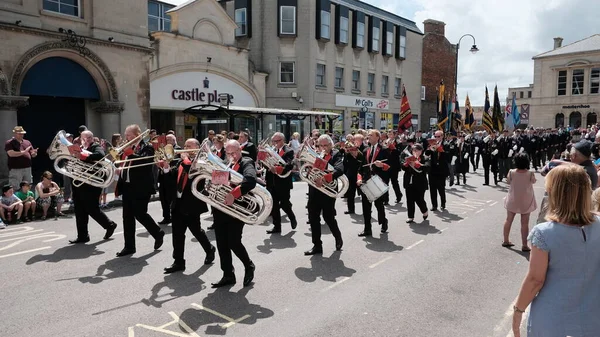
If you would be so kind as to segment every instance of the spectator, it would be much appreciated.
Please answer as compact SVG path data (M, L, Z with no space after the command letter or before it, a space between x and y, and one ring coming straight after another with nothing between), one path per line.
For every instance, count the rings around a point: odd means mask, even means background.
M61 211L63 201L64 201L61 189L59 187L56 183L52 181L53 176L51 172L45 171L42 176L42 180L36 186L36 193L38 197L36 203L42 207L42 215L41 220L45 220L47 216L48 209L52 206L56 207L55 217L64 216L64 215Z
M14 195L14 188L10 185L5 185L2 189L2 196L0 199L0 216L5 224L9 224L12 220L12 217L16 211L16 217L15 222L18 224L23 222L21 218L23 210L23 206L22 202L18 197Z
M600 233L600 218L593 214L590 195L592 194L588 176L582 167L575 165L560 165L549 172L545 183L549 199L549 204L546 222L536 225L532 230L528 238L532 246L529 268L514 306L513 323L513 332L515 337L520 337L520 327L523 313L530 303L531 307L528 322L528 336L556 337L561 336L597 336L600 329L600 302L598 298L600 294Z
M521 228L522 250L524 252L530 251L527 242L527 236L529 232L529 221L530 215L537 207L533 185L537 182L533 172L529 171L530 163L526 153L518 153L514 158L515 169L510 170L507 175L507 183L510 185L507 197L505 197L504 207L507 211L507 216L503 229L504 240L502 244L503 247L511 247L515 245L509 241L509 236L511 227L516 214L521 214Z
M20 183L20 191L15 192L15 194L22 202L24 206L24 211L21 219L25 221L30 221L34 220L35 216L36 209L36 205L34 193L31 190L30 182L24 181ZM31 215L29 218L28 216L31 209Z
M76 145L81 146L81 139L80 137L81 133L88 130L86 126L84 125L80 125L78 129L78 135L80 135L73 140L73 144Z
M16 186L22 181L32 181L32 174L31 170L32 162L32 158L36 158L38 149L34 149L32 145L28 140L24 139L26 132L21 126L15 126L13 129L13 137L5 142L5 151L7 152L8 158L7 162L9 170L9 185Z

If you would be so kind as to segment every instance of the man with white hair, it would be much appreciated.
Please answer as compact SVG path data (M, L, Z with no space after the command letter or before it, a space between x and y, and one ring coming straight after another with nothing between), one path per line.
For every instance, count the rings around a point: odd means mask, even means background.
M280 132L276 132L271 139L274 151L281 157L285 164L277 165L266 172L265 176L267 187L273 199L273 206L271 214L274 227L266 232L269 234L281 233L281 217L280 210L282 210L287 214L291 224L291 228L294 229L297 227L297 222L296 217L292 209L292 205L290 201L291 196L290 192L293 187L292 177L291 174L286 177L281 177L293 170L294 164L294 151L285 144L285 136Z
M158 178L159 190L159 196L161 204L162 209L163 219L157 224L164 225L171 223L171 204L175 197L176 191L175 187L176 183L175 177L171 174L166 174L163 170L159 170ZM182 148L177 144L177 140L174 134L165 135L167 144L171 144L176 151Z

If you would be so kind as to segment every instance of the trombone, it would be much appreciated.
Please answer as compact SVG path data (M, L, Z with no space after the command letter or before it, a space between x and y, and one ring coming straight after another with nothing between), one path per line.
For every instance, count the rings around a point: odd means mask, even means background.
M167 144L163 147L158 149L155 153L153 157L151 162L144 163L123 167L123 169L128 169L158 164L158 163L163 161L167 163L171 163L175 159L177 155L184 153L191 153L198 152L202 149L185 149L175 150L171 144ZM125 164L130 163L136 161L145 160L149 160L151 157L140 157L138 158L120 160L113 162L117 165L120 164Z

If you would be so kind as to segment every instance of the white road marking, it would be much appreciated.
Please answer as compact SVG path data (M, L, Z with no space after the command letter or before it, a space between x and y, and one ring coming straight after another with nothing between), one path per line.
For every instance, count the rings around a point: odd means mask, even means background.
M350 279L350 277L343 277L338 281L324 289L321 291L326 291L330 290L344 282Z
M499 202L497 201L489 205L490 207L495 205Z
M122 232L124 231L121 231L113 233L113 235L120 234L124 233ZM139 227L135 229L137 230L135 231L138 231L142 229L144 229L144 227Z
M52 248L49 246L45 246L47 247L42 247L34 249L23 251L12 253L4 255L0 255L0 258L8 257L13 256L24 254L37 251Z
M29 227L24 227L27 228L31 228L30 230L26 230L18 232L2 234L0 234L0 238L10 237L14 236L18 236L26 233L27 234L33 233L36 232L41 232L45 230L43 229L33 230L33 228ZM6 229L7 231L10 229Z
M474 214L477 214L485 210L483 209L482 209L478 211Z
M415 247L423 242L424 242L424 240L420 240L415 243L406 248L408 250L409 250Z
M143 328L149 330L166 334L167 335L182 337L201 337L193 331L190 327L173 312L169 312L169 314L174 320L159 327L155 327L143 324L137 324L134 326ZM185 333L167 330L165 328L176 323L180 328L182 328L186 331ZM128 337L134 337L134 327L128 327Z
M444 228L440 230L439 229L439 233L441 233L448 229L449 229L449 227L445 227L447 228Z
M389 256L369 266L369 268L373 269L374 268L383 263L393 258L392 256Z
M229 321L227 322L230 322L220 326L222 329L226 329L250 317L252 317L251 316L247 314L238 319L234 319L209 308L204 307L201 305L194 303L191 304L191 305L205 311L210 313L223 319Z

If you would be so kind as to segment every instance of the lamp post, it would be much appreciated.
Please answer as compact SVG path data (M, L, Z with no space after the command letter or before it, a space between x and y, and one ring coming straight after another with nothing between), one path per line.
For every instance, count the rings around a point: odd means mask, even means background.
M467 36L470 36L473 40L473 44L470 50L470 52L474 54L478 52L479 50L477 47L474 36L470 34L466 34L462 36L461 37L456 45L456 55L455 76L455 96L457 93L458 73L458 60L460 43L463 38Z

